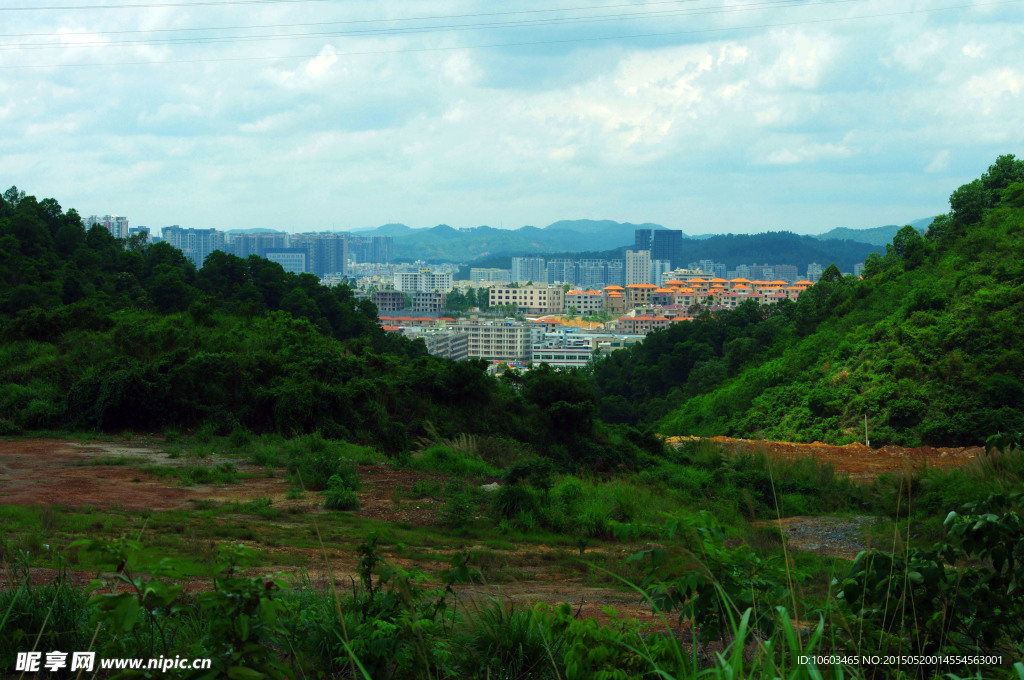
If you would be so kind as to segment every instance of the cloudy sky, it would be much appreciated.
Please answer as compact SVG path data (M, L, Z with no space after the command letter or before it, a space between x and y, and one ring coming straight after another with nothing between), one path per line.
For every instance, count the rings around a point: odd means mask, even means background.
M658 0L363 1L333 0L0 0L0 181L89 214L121 213L134 225L216 228L352 229L399 221L413 226L543 226L562 218L657 222L692 234L787 229L803 233L904 222L946 211L949 192L983 172L999 153L1024 154L1024 2L953 0Z

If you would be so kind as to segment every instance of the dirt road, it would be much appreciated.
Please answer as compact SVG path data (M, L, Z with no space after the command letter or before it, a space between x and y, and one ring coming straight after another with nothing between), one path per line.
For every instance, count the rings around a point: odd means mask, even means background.
M706 439L737 451L764 453L783 460L790 460L805 457L813 457L819 461L831 464L837 472L847 474L855 481L869 481L884 473L897 473L909 468L918 469L926 465L932 468L947 468L964 466L985 452L983 447L913 447L886 446L874 449L859 443L853 443L841 446L826 444L821 442L799 443L764 440L748 440L719 436ZM686 442L701 439L693 437L669 437L665 440L671 444L680 445Z

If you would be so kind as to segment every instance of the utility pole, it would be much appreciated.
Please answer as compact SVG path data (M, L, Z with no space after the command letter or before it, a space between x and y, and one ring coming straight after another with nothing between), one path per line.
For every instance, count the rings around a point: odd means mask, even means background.
M868 427L867 416L865 413L864 419L865 442L866 446L870 447L870 442L868 436Z

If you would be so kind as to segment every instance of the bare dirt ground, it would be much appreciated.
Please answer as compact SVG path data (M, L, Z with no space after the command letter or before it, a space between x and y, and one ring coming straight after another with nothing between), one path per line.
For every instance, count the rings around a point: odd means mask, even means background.
M132 443L98 442L82 443L53 439L0 441L0 505L86 507L127 511L187 509L204 500L224 503L270 497L274 507L286 510L300 508L306 513L323 513L317 494L288 498L290 484L284 475L265 476L265 469L235 459L214 455L202 459L170 456L156 446ZM526 608L537 602L569 602L585 616L604 617L604 607L613 606L621 616L661 625L648 606L641 603L639 594L586 584L588 555L582 556L579 577L554 574L538 556L555 549L527 544L515 546L508 554L519 563L517 576L504 583L458 586L459 601L468 607L480 606L491 597ZM814 456L855 480L869 480L884 472L899 472L911 466L949 467L964 465L984 451L979 447L950 449L885 447L875 450L861 445L833 446L820 443L800 444L715 437L714 441L737 451L765 452L781 459ZM416 527L435 525L443 502L433 497L412 498L399 492L411 490L418 482L443 483L441 476L373 465L361 467L360 509L356 517ZM260 546L268 564L259 573L283 570L326 588L332 575L337 588L348 589L356 575L357 554L328 544L324 549ZM859 531L872 518L792 518L780 522L793 548L852 559L862 548ZM147 466L213 466L231 460L243 478L239 484L181 486L177 479L157 476L138 469ZM434 562L388 556L396 566L441 569L450 555L438 550ZM33 573L33 581L44 582L54 577L53 570L39 569ZM301 552L311 566L300 574L292 566ZM71 573L76 582L87 583L95 574ZM237 520L267 524L271 521L248 518ZM675 437L667 441L677 443L691 439ZM199 580L188 589L205 587Z
M926 465L932 468L947 468L963 466L984 453L984 447L919 447L909 448L889 445L876 449L857 443L840 446L826 444L821 442L799 443L764 440L749 440L718 436L707 439L739 452L765 453L782 460L791 460L806 457L813 457L821 462L831 464L837 472L848 475L853 481L870 481L885 473L899 473L909 468L918 469ZM677 445L701 439L694 437L667 437L666 442Z
M840 557L851 561L855 559L858 553L872 547L862 537L864 530L877 522L878 518L867 516L858 516L845 518L823 517L790 517L756 523L762 525L779 527L787 537L787 543L790 548L815 553L820 555Z
M81 443L56 439L0 441L0 505L109 509L127 511L189 509L202 500L224 503L270 497L274 507L286 511L300 506L307 513L323 513L319 496L310 492L299 498L288 498L291 485L283 474L266 478L264 469L238 460L215 455L204 458L171 457L156 446L120 442ZM523 609L537 602L569 602L583 616L605 617L604 608L611 605L621 616L655 624L660 622L636 594L586 584L586 567L581 564L579 578L551 573L545 566L518 566L520 577L501 584L474 584L455 587L461 607L480 608L493 598ZM418 527L436 524L442 500L434 497L410 498L403 494L421 481L443 483L443 477L427 473L393 470L381 464L360 467L361 490L358 517ZM283 571L294 579L305 578L316 587L329 588L332 577L336 588L348 591L356 577L357 553L331 545L328 538L323 548L301 548L289 546L260 546L266 564L255 571L261 574ZM238 484L181 486L176 478L164 478L138 469L147 466L212 466L231 461L244 479ZM399 567L435 570L445 567L450 555L439 550L436 560L426 562L389 555L389 561ZM547 546L521 545L507 552L514 559L555 550ZM54 569L33 568L32 581L39 585L50 581L58 574ZM72 570L67 576L77 585L87 585L97 574ZM187 591L209 587L206 579L194 579L184 584ZM296 555L306 559L309 566L299 571L294 566ZM11 575L0 568L0 585ZM246 517L243 521L270 522Z

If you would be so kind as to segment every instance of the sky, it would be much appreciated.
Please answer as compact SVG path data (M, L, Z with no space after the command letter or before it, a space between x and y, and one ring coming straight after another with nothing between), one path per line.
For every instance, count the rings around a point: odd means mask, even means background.
M233 229L348 230L385 224L517 227L581 218L657 223L692 234L789 230L799 233L900 224L947 211L950 192L979 175L1002 153L1024 156L1024 0L728 0L636 1L620 0L392 1L320 0L0 0L0 182L89 215L126 215L132 225Z

